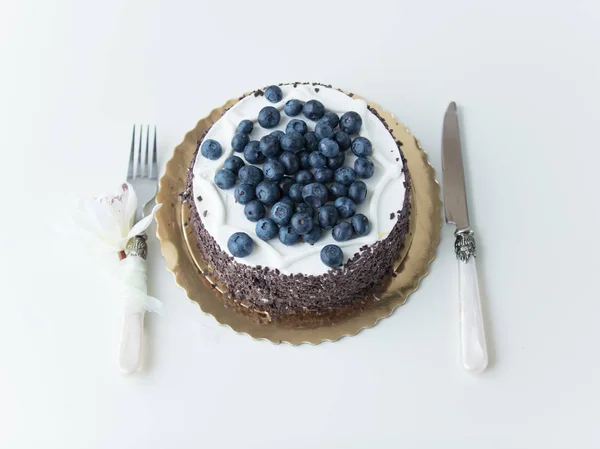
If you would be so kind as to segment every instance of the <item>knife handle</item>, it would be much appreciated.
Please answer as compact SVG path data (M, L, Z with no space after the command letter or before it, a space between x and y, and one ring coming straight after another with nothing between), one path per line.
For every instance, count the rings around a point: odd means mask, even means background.
M459 312L461 363L466 371L474 373L480 373L487 367L488 358L482 314L475 254L475 239L471 230L456 232L455 252L457 256L459 268Z

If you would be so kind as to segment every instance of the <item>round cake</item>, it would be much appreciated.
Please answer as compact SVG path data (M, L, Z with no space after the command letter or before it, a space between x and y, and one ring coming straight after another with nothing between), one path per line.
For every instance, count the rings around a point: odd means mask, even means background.
M374 300L392 275L408 233L410 214L410 177L401 147L385 123L365 101L330 86L314 83L293 83L259 89L246 95L224 113L201 138L189 168L183 201L189 205L191 226L197 238L199 251L209 267L210 275L224 287L224 302L243 305L244 309L262 318L303 322L308 316L324 318L358 311Z

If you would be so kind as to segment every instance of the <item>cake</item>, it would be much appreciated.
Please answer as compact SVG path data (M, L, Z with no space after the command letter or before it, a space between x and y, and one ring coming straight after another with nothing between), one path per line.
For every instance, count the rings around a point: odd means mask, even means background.
M399 143L377 112L363 100L330 86L314 83L290 83L256 90L242 97L217 120L200 139L188 170L186 186L181 198L189 207L191 227L197 240L198 250L209 268L206 274L219 285L225 306L235 306L263 322L272 320L301 325L356 313L373 303L393 275L409 230L411 184L407 165Z

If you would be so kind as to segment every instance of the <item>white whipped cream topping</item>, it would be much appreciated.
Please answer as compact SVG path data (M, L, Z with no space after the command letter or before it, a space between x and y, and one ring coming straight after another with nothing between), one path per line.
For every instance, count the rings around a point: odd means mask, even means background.
M204 226L223 250L228 252L227 241L234 232L246 232L254 241L254 248L249 256L235 259L240 263L277 269L286 274L299 273L310 275L321 275L330 269L320 261L320 251L326 244L335 244L342 247L345 262L359 251L360 247L373 244L389 234L398 219L389 217L402 209L405 196L403 165L394 139L378 118L368 110L365 101L353 98L332 88L310 85L282 86L283 98L278 104L272 104L263 96L250 95L239 101L216 122L204 138L219 141L223 149L223 155L217 160L208 160L198 153L193 171L194 175L193 187L195 203ZM249 119L255 124L249 139L256 140L278 129L284 131L287 124L293 118L303 119L308 125L310 130L314 130L315 122L307 119L301 114L296 117L288 117L283 111L284 103L293 98L305 102L315 98L323 103L327 111L333 111L340 116L347 111L354 111L360 114L364 122L358 134L372 141L373 153L370 158L375 166L374 176L364 181L368 190L365 202L357 207L357 213L363 213L370 221L371 229L368 235L336 243L331 234L331 230L324 230L318 242L312 245L302 242L289 246L282 244L277 237L266 242L257 237L255 231L256 224L247 220L244 214L244 206L236 203L234 197L234 188L222 191L214 183L215 173L222 168L225 159L232 155L243 157L243 153L235 153L230 144L240 120ZM261 108L271 105L281 111L281 120L278 126L272 129L264 129L256 122ZM345 166L353 167L356 158L349 148L346 152Z

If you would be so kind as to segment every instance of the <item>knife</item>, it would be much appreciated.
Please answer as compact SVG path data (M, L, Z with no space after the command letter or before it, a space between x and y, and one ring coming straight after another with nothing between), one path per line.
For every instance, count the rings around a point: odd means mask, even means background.
M447 222L456 224L455 239L455 251L458 262L459 282L459 314L461 363L467 371L475 373L482 372L487 366L488 358L482 314L476 264L476 249L474 235L469 223L462 153L456 102L450 102L444 117L442 143L443 191L445 217Z

